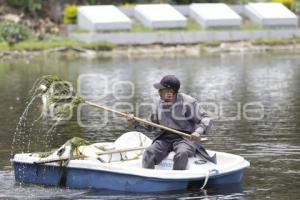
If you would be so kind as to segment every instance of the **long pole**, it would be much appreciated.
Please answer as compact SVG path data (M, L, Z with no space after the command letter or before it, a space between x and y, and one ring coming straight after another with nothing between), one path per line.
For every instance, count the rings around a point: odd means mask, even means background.
M161 129L166 130L173 133L178 134L178 135L190 138L190 135L180 131L164 126L160 125L144 119L136 117L134 117L134 120L140 122L144 123L145 124L150 125L157 128ZM127 114L125 113L114 110L105 106L103 106L98 104L92 103L94 102L85 101L85 103L94 107L100 108L107 111L112 112L124 117L127 117ZM201 138L201 141L205 141L208 139L206 138Z

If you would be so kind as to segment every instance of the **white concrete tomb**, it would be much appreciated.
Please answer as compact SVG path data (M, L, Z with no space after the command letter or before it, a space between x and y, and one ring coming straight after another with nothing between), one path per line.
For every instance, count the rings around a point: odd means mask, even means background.
M185 17L169 4L145 4L143 5L136 5L134 9L135 13L135 18L139 20L144 26L155 29L172 28L181 28L186 27L187 23L187 19Z
M78 15L77 19L78 27L81 29L86 29L92 31L104 31L125 30L131 30L132 26L132 21L116 7L112 5L102 5L98 6L80 6L78 9Z
M189 6L190 12L190 17L192 18L199 24L204 28L213 27L240 27L242 23L242 18L230 8L230 7L223 3L194 3Z
M281 3L250 3L246 5L246 13L249 18L255 23L261 26L286 26L297 27L298 25L298 17Z

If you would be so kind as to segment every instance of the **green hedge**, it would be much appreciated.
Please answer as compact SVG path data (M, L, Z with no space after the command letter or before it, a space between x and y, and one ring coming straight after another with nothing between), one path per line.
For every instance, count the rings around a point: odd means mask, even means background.
M21 24L10 21L2 21L4 22L0 22L0 41L9 43L7 44L13 44L26 40L30 38L32 34L31 30L27 27Z
M76 24L77 20L77 6L72 4L70 5L66 5L66 6L63 12L63 23L66 24Z

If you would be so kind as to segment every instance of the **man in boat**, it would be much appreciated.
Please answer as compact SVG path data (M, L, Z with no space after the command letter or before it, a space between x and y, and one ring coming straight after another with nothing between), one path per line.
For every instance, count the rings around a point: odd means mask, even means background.
M159 164L171 151L175 151L173 170L182 170L186 169L189 157L195 156L198 152L202 157L211 162L216 163L216 159L215 156L211 157L201 145L200 142L201 136L208 133L211 126L211 121L207 113L203 111L198 101L194 98L186 94L179 92L180 86L180 82L176 76L172 75L168 75L163 77L159 83L154 84L154 87L159 91L160 100L156 103L154 108L148 119L149 121L186 133L191 136L188 138L163 130L156 130L156 135L151 146L146 149L143 155L143 162L142 164L144 168L153 169L155 165ZM149 131L155 131L155 128L147 125L138 124L134 119L134 114L127 114L127 120L130 122L135 124L135 127L141 127Z

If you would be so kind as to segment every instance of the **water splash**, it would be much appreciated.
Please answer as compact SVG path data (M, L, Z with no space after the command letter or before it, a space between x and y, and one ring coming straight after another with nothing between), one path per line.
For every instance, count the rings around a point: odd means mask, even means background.
M26 103L26 106L20 118L15 130L12 143L12 149L11 154L13 154L14 150L24 151L24 144L26 135L26 128L27 124L26 122L28 114L28 112L30 109L34 104L34 103L40 96L38 93L37 95L33 96L30 101ZM21 148L15 149L15 148L17 146ZM22 145L19 144L22 143Z
M75 91L71 83L63 80L56 76L50 75L46 75L36 80L32 88L29 92L29 99L26 103L25 108L20 118L15 130L12 143L11 158L15 152L30 152L31 148L32 140L32 134L37 127L38 130L37 137L43 137L45 138L37 140L40 142L46 142L42 145L46 148L50 145L46 144L52 141L52 134L57 130L57 126L63 122L69 120L72 116L72 109L82 102L84 102L82 98L76 96ZM37 111L33 110L40 105L42 105L42 110ZM40 113L37 117L35 116L39 111ZM34 115L32 117L28 115Z

